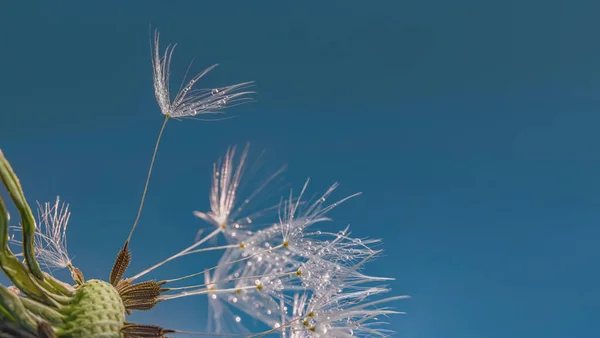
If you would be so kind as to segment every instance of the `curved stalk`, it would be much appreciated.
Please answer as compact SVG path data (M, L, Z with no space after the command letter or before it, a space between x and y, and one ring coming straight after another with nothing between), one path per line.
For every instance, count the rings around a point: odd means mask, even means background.
M23 251L29 271L38 279L43 280L44 278L41 268L35 258L34 238L35 228L35 219L31 210L26 201L22 188L18 179L12 168L0 149L0 177L3 182L20 214L22 222L23 246Z
M53 304L52 300L49 299L42 289L32 282L29 272L13 254L10 250L7 243L8 237L8 221L7 212L2 198L0 196L0 246L0 267L5 273L12 283L27 295L32 298L47 304Z
M163 132L170 117L169 115L166 115L165 119L160 130L155 146L148 173L147 178L143 192L140 204L137 215L131 230L127 239L126 243L129 243L139 220L142 211L150 180L155 160L160 143Z

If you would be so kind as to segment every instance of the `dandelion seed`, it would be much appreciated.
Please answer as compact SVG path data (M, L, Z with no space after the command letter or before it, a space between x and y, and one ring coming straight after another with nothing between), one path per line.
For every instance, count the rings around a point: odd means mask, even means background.
M227 151L221 166L214 165L213 178L211 186L210 201L210 205L211 211L206 213L197 211L193 212L196 216L213 225L222 230L225 230L231 222L231 213L234 207L241 178L244 171L248 152L248 145L244 148L236 166L234 166L234 158L236 151L236 147L230 147Z
M240 91L250 86L254 82L245 82L229 86L211 89L194 89L195 84L205 75L218 65L213 65L195 76L176 94L175 98L171 102L169 81L170 75L170 65L175 45L168 45L165 50L162 56L160 52L159 39L159 34L156 30L154 40L152 65L153 67L153 73L155 96L158 104L163 115L174 118L183 118L192 117L203 114L216 114L221 113L223 109L249 101L248 95L253 91Z
M58 196L53 204L47 202L43 204L38 203L38 222L36 226L34 237L34 244L36 257L44 267L50 270L72 267L72 260L68 253L67 244L66 232L70 216L69 205L61 202ZM10 241L15 244L22 244L12 236L11 236ZM10 227L16 230L20 231L19 227Z
M285 165L273 173L246 198L240 203L238 201L238 192L242 178L246 169L246 165L249 148L249 144L247 144L242 151L237 161L235 160L236 150L235 146L229 147L221 163L215 164L213 170L213 176L211 184L210 199L210 207L211 211L207 212L194 211L194 215L199 218L221 230L229 241L233 243L241 243L247 236L238 230L248 228L253 222L254 218L260 216L261 212L257 212L250 215L242 215L245 207L250 203L271 183L285 171Z
M49 268L68 268L73 269L71 258L68 253L66 232L69 219L70 218L69 205L61 202L58 196L56 202L52 205L48 202L43 205L38 204L38 212L39 222L36 233L36 253L38 258L42 264Z
M376 322L376 317L404 313L385 308L377 308L381 304L385 304L395 300L405 299L409 296L399 296L370 301L369 298L389 291L389 289L374 287L355 291L348 291L331 288L326 293L316 293L306 292L302 294L295 294L293 304L292 317L286 330L290 337L299 338L316 337L314 338L365 336L386 336L393 332L380 326L385 323ZM343 280L343 276L338 276Z

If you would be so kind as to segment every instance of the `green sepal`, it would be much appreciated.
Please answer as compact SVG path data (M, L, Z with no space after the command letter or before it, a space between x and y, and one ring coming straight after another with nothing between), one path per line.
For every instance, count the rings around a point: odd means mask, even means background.
M34 299L49 305L56 305L56 302L49 298L45 292L32 280L28 270L12 253L7 247L2 253L0 250L0 266L12 283L26 295Z
M33 319L28 313L23 304L19 298L21 298L10 291L4 286L0 285L0 307L7 313L12 317L13 322L21 327L31 331L31 332L35 332L37 325Z
M59 280L55 278L51 275L43 271L44 276L44 280L40 284L47 288L52 290L56 293L65 296L73 296L75 293L75 289L70 285Z
M29 310L31 313L35 314L51 323L56 324L62 324L65 316L55 309L30 299L21 296L21 300L25 308Z
M3 182L20 214L21 218L21 223L23 238L23 253L30 272L38 279L43 280L44 277L41 269L35 257L34 239L35 229L35 219L31 210L25 198L22 188L18 179L12 168L0 149L0 178ZM6 241L7 237L1 240Z

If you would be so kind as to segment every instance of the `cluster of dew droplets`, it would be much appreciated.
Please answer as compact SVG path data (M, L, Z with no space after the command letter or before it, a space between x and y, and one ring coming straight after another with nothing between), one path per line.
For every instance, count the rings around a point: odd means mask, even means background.
M332 185L323 195L311 201L302 201L308 182L304 186L299 196L286 198L279 204L277 221L240 217L240 208L248 203L248 198L239 203L236 199L241 172L240 168L245 158L245 150L236 170L233 166L234 149L229 149L221 166L213 171L210 200L211 212L195 212L196 216L217 227L216 231L223 234L228 245L212 274L212 278L205 274L206 292L210 300L209 305L215 307L213 313L219 313L215 320L226 318L241 325L241 317L237 314L244 313L274 329L281 326L282 332L290 332L291 336L304 338L308 334L320 336L348 328L347 324L339 327L335 319L327 320L327 311L340 314L347 310L342 305L347 302L345 297L354 297L354 302L361 303L364 299L352 295L353 290L359 290L363 296L368 294L366 283L382 280L359 273L361 265L376 254L369 246L378 240L363 240L350 237L348 229L318 229L324 221L331 221L325 214L358 193L329 204L325 204L337 185ZM324 317L296 318L297 312L291 300L301 292L328 307L313 305L311 311L321 312ZM219 100L228 99L227 87L211 89L210 93L213 103L218 104ZM300 328L301 335L295 335L291 329L299 319L303 324ZM339 298L340 305L336 307L327 302ZM228 308L227 314L217 308L221 309ZM363 309L355 309L359 314ZM300 314L307 313L305 308Z
M188 105L184 104L181 105L180 109L182 113L180 114L187 116L194 116L205 113L210 112L216 112L226 107L231 97L227 95L223 96L223 90L220 90L217 88L211 90L211 96L202 100L200 104L198 103L192 103ZM186 86L187 92L193 85L193 84ZM216 97L221 97L217 100Z

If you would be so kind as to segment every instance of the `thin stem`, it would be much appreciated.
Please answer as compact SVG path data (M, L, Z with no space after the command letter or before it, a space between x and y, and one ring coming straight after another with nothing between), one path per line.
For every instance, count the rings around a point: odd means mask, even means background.
M186 252L185 255L190 254L202 252L210 251L227 249L232 248L240 248L240 245L238 244L230 244L232 245L227 245L211 247L208 248L198 249L191 251Z
M189 247L170 257L164 260L145 270L131 278L132 281L139 278L148 273L170 261L177 258L188 254L192 250L205 242L216 235L222 231L218 228L201 240L195 243Z
M185 291L177 294L160 296L159 299L161 301L173 299L190 296L211 293L220 293L237 292L242 290L255 289L258 287L253 285L254 286L247 286L236 288L225 289L217 290L212 290L205 288L198 290L187 292Z
M215 336L234 337L246 337L249 335L245 334L228 334L218 333L202 332L184 331L176 330L172 330L175 331L170 333L179 334L191 335L200 336Z
M143 192L140 204L137 215L131 230L128 237L127 242L129 242L140 218L144 203L152 172L155 160L163 132L168 121L170 116L166 115L158 136L155 146L154 151L149 169L147 178Z
M243 336L248 338L257 337L262 337L268 334L276 332L281 329L288 327L296 321L303 319L303 318L307 316L304 316L293 319L289 322L276 328L265 331L255 334L247 335L249 334L229 334L211 333L201 332L185 331L173 330L175 334L182 334L202 336L215 336L236 337Z
M283 277L296 274L296 272L287 272L285 273L260 275L254 276L247 276L236 278L225 279L208 283L193 285L181 287L167 288L168 291L177 290L182 290L196 288L204 287L217 284L230 282L233 281L237 281L245 279L261 278L270 277Z
M164 282L168 283L177 281L197 276L218 268L221 267L229 265L249 259L254 257L260 254L281 248L284 245L282 244L276 246L271 248L240 259L235 260L227 262L199 272L184 276L168 280L164 280Z

